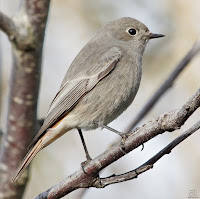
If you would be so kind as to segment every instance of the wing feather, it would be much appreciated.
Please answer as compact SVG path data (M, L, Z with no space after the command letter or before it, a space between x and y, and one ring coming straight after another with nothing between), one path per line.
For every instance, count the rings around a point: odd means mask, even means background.
M47 129L54 125L57 121L68 113L77 103L81 98L95 87L98 83L100 81L112 71L121 57L122 53L119 48L115 47L112 48L108 50L101 56L100 60L97 60L97 64L93 66L90 66L89 70L91 75L87 76L87 72L86 74L82 74L81 77L77 77L77 78L70 81L67 81L63 83L59 91L52 102L49 110L42 126L38 133L32 142L29 148L33 147L38 140L43 134Z

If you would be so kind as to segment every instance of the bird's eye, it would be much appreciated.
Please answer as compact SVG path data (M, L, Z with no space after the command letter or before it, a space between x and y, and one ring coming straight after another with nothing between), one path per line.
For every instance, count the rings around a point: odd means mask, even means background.
M131 29L128 29L128 33L132 36L136 35L137 34L137 30L133 28L129 28Z

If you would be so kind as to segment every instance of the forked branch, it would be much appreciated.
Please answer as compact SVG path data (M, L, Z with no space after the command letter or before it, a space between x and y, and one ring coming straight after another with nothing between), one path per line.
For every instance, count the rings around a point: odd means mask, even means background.
M103 188L106 186L116 183L122 182L133 179L137 177L144 172L154 167L152 166L165 155L170 153L172 150L174 148L188 137L198 130L200 129L200 121L197 122L197 123L190 128L175 139L169 144L155 155L150 159L138 168L120 175L115 175L105 178L101 178L93 185L96 187L98 182L98 186L102 188Z
M12 19L0 11L0 28L11 40L13 36L13 32L14 34L16 30L16 26Z

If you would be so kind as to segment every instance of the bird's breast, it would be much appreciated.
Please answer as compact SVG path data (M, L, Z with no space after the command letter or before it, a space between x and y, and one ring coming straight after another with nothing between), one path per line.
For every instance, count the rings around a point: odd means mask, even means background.
M113 71L109 74L103 79L88 93L83 97L72 111L76 118L78 122L77 127L85 129L93 129L98 127L98 123L108 124L120 115L132 102L138 90L141 78L141 65L136 62L135 60L128 56L124 56L117 64Z

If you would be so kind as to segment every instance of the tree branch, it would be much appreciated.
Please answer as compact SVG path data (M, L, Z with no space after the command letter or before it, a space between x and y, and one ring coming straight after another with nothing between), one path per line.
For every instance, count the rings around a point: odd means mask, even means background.
M200 121L199 121L190 128L179 136L164 148L149 160L141 166L143 166L152 165L157 162L160 158L167 154L169 154L172 150L174 148L183 141L195 132L200 129Z
M186 131L179 136L164 148L150 159L145 163L136 169L119 175L115 175L105 178L101 178L93 185L96 187L97 182L101 189L109 185L116 183L122 182L133 179L137 177L142 173L154 167L153 166L154 164L165 155L170 153L172 150L174 148L188 137L198 130L199 128L200 130L200 121L198 121L198 122Z
M16 26L12 19L4 14L0 11L0 29L10 38L12 38L13 33L16 31Z
M3 137L3 133L0 129L0 145L1 147L2 135Z
M22 198L28 178L28 172L25 172L21 179L15 184L11 183L11 178L26 153L29 144L36 132L38 123L37 122L37 106L39 87L43 44L44 32L47 19L50 0L24 0L19 11L14 18L14 23L11 19L0 13L0 26L9 36L12 43L13 65L10 84L8 104L8 113L6 125L6 131L3 136L2 140L0 158L0 197L8 199L18 199ZM15 32L14 39L11 33ZM13 31L13 27L17 29Z
M46 198L51 199L56 199L62 197L67 194L79 188L86 188L94 186L97 187L101 187L97 178L99 171L106 167L123 156L139 146L143 144L154 137L167 131L173 131L180 128L184 123L191 115L200 105L200 88L181 108L164 114L157 118L143 125L142 127L138 128L132 132L127 134L126 141L122 147L122 144L118 144L92 160L84 167L84 173L82 168L79 169L74 173L61 182L42 193L35 198L38 199L42 199ZM137 170L136 173L139 172L139 174L146 170L150 169L151 165L144 165ZM123 148L125 147L125 153Z
M160 87L153 95L148 101L141 109L134 119L133 120L127 129L126 132L130 132L147 113L152 109L155 104L167 90L171 87L178 76L193 58L200 50L200 40L194 44L190 50L180 62Z

